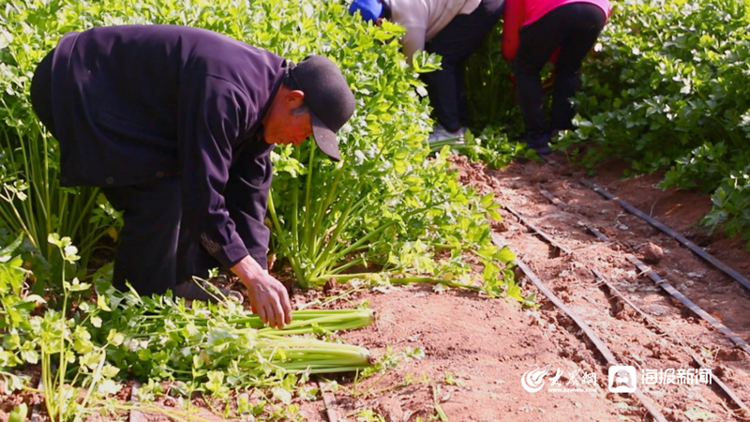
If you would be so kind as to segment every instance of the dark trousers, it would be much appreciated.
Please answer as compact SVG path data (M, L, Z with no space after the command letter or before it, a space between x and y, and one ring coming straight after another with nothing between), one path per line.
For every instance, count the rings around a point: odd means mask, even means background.
M497 22L503 12L504 0L483 0L476 10L467 15L458 15L444 28L426 44L425 50L430 53L440 54L442 58L442 69L434 72L422 74L422 79L426 84L429 95L430 103L433 108L436 120L446 129L450 131L455 131L469 124L468 107L465 92L465 63L474 49L479 46Z
M179 283L190 280L193 275L205 278L210 268L220 267L219 263L196 241L196 237L187 226L181 224L182 210L181 180L179 176L163 178L153 182L129 186L102 188L102 191L115 209L122 212L125 224L119 235L120 241L115 261L113 283L116 288L123 290L127 279L138 293L143 295L162 294L168 289L172 289Z
M130 186L102 188L104 194L116 210L123 212L124 226L119 236L120 240L114 268L113 285L120 290L126 289L125 280L129 281L140 295L163 294L168 289L173 289L178 283L190 280L191 276L207 277L209 269L221 266L196 240L196 236L181 224L181 182L179 177L166 177L153 182ZM55 135L51 96L51 86L52 52L39 63L32 80L31 91L32 107L42 123Z
M579 72L583 59L593 46L606 21L606 16L598 6L588 3L572 3L553 9L538 20L520 29L520 44L513 64L520 105L528 134L533 137L538 137L546 130L543 103L544 94L540 74L543 67L555 50L559 47L560 51L557 59L551 116L550 130L568 129L572 127L571 121L574 116L574 110L569 100L580 87L580 76Z

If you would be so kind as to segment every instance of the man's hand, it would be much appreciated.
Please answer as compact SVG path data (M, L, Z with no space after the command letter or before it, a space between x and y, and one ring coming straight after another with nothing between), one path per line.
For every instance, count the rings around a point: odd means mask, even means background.
M230 270L237 275L249 291L250 302L253 312L257 313L262 321L276 328L282 328L292 321L290 301L286 289L283 284L272 276L257 263L249 254L233 267Z

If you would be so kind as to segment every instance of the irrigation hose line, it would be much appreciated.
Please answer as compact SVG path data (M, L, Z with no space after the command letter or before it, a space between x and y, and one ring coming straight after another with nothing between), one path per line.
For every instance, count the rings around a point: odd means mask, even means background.
M695 313L700 316L722 332L736 345L746 352L750 354L747 343L728 328L722 323L704 311L693 302L678 291L670 284L663 279L642 262L628 253L627 258L640 270L647 274L655 283L673 296ZM617 296L646 318L650 323L666 334L674 341L676 341L670 333L663 329L633 303L625 297L600 274L594 268L592 270L596 278L603 281L612 292L616 292ZM725 394L739 406L744 411L750 411L743 401L722 381L711 372L711 377L718 386L723 390ZM567 205L565 204L549 192L542 189L540 192L551 202L564 210L567 209ZM692 353L688 352L688 354L699 366L706 367ZM532 228L546 240L552 239L544 233L540 233L538 228ZM670 235L675 232L662 224L657 222L660 225L669 230L664 232ZM591 185L582 180L581 183L594 189L598 193L602 194ZM519 217L523 225L527 223ZM602 240L597 234L592 231L596 237ZM557 243L551 240L551 242L554 246ZM517 263L522 262L520 259L516 259ZM513 214L518 216L514 211L510 210ZM712 264L715 263L711 260L707 260ZM602 233L601 237L607 238ZM591 229L587 224L587 228L591 231ZM629 211L629 208L622 207ZM709 319L704 318L705 314ZM685 239L686 242L693 243ZM624 202L617 199L618 202ZM655 226L660 229L662 227ZM706 251L702 251L707 255ZM522 270L526 272L522 266ZM676 295L672 294L674 291Z
M708 369L712 369L703 363L686 345L683 341L667 330L659 325L652 317L642 310L634 303L630 300L612 284L608 280L605 276L595 269L591 269L592 272L597 280L603 284L609 289L609 293L623 301L641 315L643 319L672 340L672 342L682 347L684 352L690 356L699 367ZM710 373L713 384L718 385L719 387L728 398L736 403L738 407L748 414L750 410L738 396L734 393L732 389L728 386L711 371Z
M316 382L321 393L328 422L338 422L338 417L333 407L334 397L332 392L328 383L325 382L316 376Z
M516 258L514 262L546 297L577 324L603 356L610 366L617 366L618 363L614 355L587 323L565 305L536 275L520 258ZM656 421L663 422L668 422L665 418L650 400L645 395L637 386L634 394ZM626 376L626 374L621 375Z
M580 182L602 196L610 200L617 202L622 208L644 220L654 227L671 236L681 244L697 255L710 263L720 270L734 279L747 289L750 290L750 280L749 280L689 240L675 231L614 195L590 182L581 178Z
M643 263L629 253L626 257L642 271L649 275L655 283L669 293L675 292L678 294L673 296L679 300L692 311L706 320L723 333L736 345L749 353L747 344L739 337L720 322L708 314L686 297L680 293ZM617 296L627 303L637 311L646 317L649 322L667 334L670 338L675 339L669 333L657 324L634 304L618 292L616 288L609 284L603 276L594 269L592 269L596 278L602 280L612 292L617 292ZM750 411L746 405L736 395L732 390L717 377L711 373L712 378L728 397L732 400L744 411ZM564 203L547 191L540 190L544 196L554 204L563 209L567 208ZM704 366L693 354L688 352L692 359L702 367ZM548 235L542 234L543 239L551 239ZM703 318L706 314L709 319ZM539 229L533 229L539 233ZM680 298L681 296L685 301Z
M539 192L552 203L563 210L567 210L568 209L568 205L563 202L548 191L543 189L539 189Z
M676 289L668 282L662 278L648 266L631 254L627 254L626 258L638 268L641 273L647 275L653 282L679 301L691 311L709 323L715 328L722 333L736 346L750 355L750 346L739 336L723 324L723 322L717 319L705 311Z
M735 345L750 355L750 346L740 337L720 321L709 314L673 287L672 285L662 278L648 266L631 254L627 254L626 258L632 263L643 273L647 275L653 282L679 301L691 311L709 323L715 328L722 333ZM665 229L679 236L677 233L660 223L656 222ZM599 193L601 193L592 185L587 185ZM642 214L640 211L627 204L624 204ZM543 236L546 240L549 236L545 234ZM586 180L581 183L587 184ZM643 214L647 218L651 218ZM616 200L620 202L625 201ZM682 238L688 242L687 239ZM708 261L713 264L714 262Z
M562 210L567 211L570 207L548 191L543 189L539 189L539 192L552 203ZM587 230L593 234L598 240L603 241L608 241L607 236L600 232L590 221L583 219L583 223ZM581 217L577 212L576 214Z
M518 218L521 223L526 226L537 234L550 244L568 255L572 254L571 250L557 242L553 239L547 234L543 231L535 226L517 212L510 207L506 205L501 206Z

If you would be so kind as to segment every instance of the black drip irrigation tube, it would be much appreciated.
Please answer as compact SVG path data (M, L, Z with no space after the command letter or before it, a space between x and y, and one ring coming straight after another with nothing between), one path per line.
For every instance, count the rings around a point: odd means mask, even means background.
M647 275L655 284L680 302L691 311L710 324L716 329L727 337L734 345L750 355L750 347L747 342L717 319L705 311L675 288L670 283L663 279L654 271L651 268L631 254L627 254L626 258L638 268L641 273ZM545 234L543 236L546 240L549 236ZM673 232L674 231L662 225L665 228ZM551 192L549 195L554 198ZM538 233L540 229L535 229Z
M563 202L548 191L544 189L539 189L539 192L553 204L563 210L567 210L569 208L568 205Z
M552 246L569 255L573 252L570 249L557 242L548 235L543 231L531 223L517 212L508 206L506 205L501 206L508 211L516 217L522 224L526 226L536 234L542 238Z
M706 312L676 289L633 255L627 254L627 259L632 263L643 273L649 276L658 286L677 299L694 313L711 324L715 328L727 336L731 342L750 355L750 346L735 333L718 320ZM548 297L554 304L574 320L611 365L609 357L614 360L614 356L607 349L609 356L603 352L599 345L606 347L597 336L597 342L591 337L596 334L587 326L588 330L581 325L586 323L574 316L564 303L535 276L531 270L520 258L516 258L515 262L544 295ZM734 401L741 410L746 413L750 410L736 395L732 390L711 372L711 377L730 399ZM505 206L508 210L518 217L520 221L554 246L559 245L551 237L536 227L531 226L516 213ZM561 208L566 207L564 203L550 193L545 191L544 196L554 204ZM641 310L623 296L617 295L639 312L643 314ZM592 269L597 280L607 283L605 278L596 271ZM640 397L644 394L639 390L635 390L642 395L636 394L644 405L650 411L645 401ZM692 353L688 353L695 362L702 366L703 365ZM668 333L648 318L650 322L669 335ZM608 283L606 285L613 291L617 290ZM493 238L498 246L502 243ZM656 222L668 230L674 231ZM655 419L659 420L652 412Z
M589 339L604 358L609 366L617 366L618 363L614 355L588 324L575 313L544 284L536 275L526 263L519 258L515 258L514 262L525 274L539 290L546 297L563 312L575 322L582 331ZM667 422L664 416L639 388L636 387L634 394L656 421L661 422ZM627 374L621 374L628 379Z
M750 280L749 280L686 238L675 231L619 198L594 184L585 180L579 180L583 185L588 187L607 199L615 201L624 209L642 219L654 227L669 235L691 251L734 279L747 289L750 290Z
M333 394L330 389L330 385L324 381L317 377L316 382L321 393L323 399L325 412L328 422L338 422L338 417L334 409L334 399Z
M562 210L567 211L569 207L559 199L554 196L553 194L546 190L540 188L539 192L553 204ZM586 228L590 232L601 241L608 241L609 239L600 231L592 224L588 221L584 220L583 223Z
M641 273L646 275L659 287L681 302L684 306L710 324L724 335L736 346L750 355L750 346L740 337L720 321L705 311L676 289L668 282L662 278L647 265L632 255L629 254L625 257L638 268Z
M624 302L632 308L649 324L668 337L675 343L681 346L684 352L689 355L692 359L700 368L711 369L702 362L688 347L684 342L666 329L660 326L652 317L642 310L634 303L630 300L613 285L607 279L603 274L599 273L595 268L591 270L597 280L608 289L609 294L616 297ZM709 373L712 380L712 385L717 385L722 391L726 397L735 402L744 413L743 417L750 416L750 410L738 396L734 392L734 391L710 371Z

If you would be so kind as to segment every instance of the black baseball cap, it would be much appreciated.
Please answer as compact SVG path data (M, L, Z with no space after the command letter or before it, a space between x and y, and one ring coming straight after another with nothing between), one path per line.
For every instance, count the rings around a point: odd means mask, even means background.
M289 73L300 90L305 94L304 101L310 110L313 134L316 143L320 150L335 161L340 161L340 155L336 133L348 120L354 112L355 104L354 95L350 88L346 79L336 64L326 57L315 55L310 55L296 65L291 65Z

